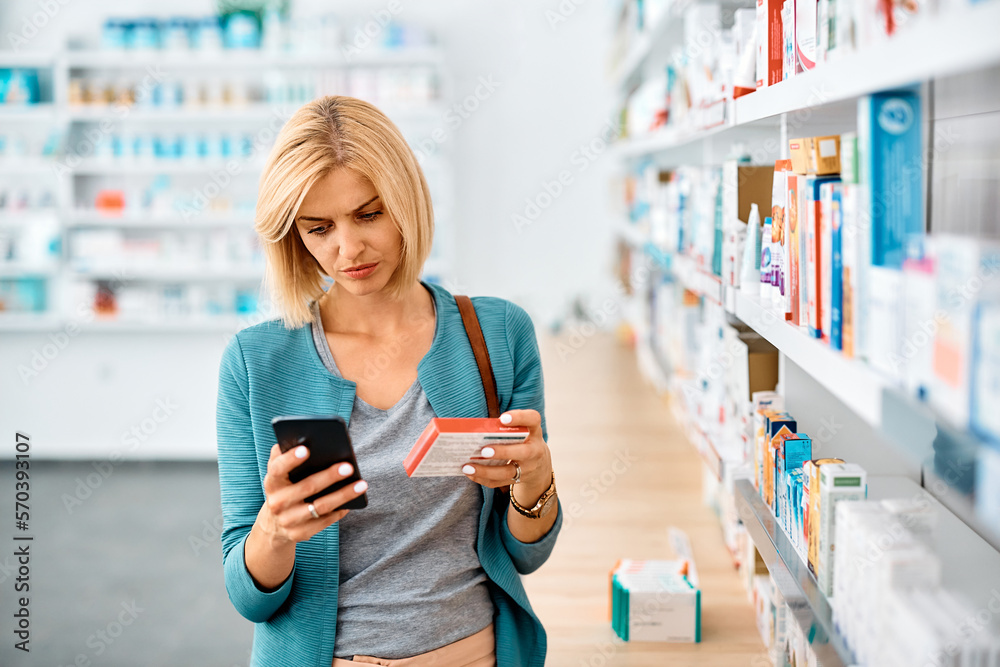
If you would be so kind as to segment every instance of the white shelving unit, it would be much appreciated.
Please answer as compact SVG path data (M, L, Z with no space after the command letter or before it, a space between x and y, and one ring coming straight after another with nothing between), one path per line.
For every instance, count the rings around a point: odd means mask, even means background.
M797 406L810 405L809 410L790 410L799 420L799 430L812 433L822 414L834 414L847 424L824 445L823 456L837 455L839 439L861 437L862 445L852 441L853 461L866 467L865 451L878 460L869 476L869 498L931 498L938 525L933 541L945 564L947 584L983 607L1000 582L1000 526L985 525L976 515L968 498L951 489L927 467L926 450L916 446L915 440L936 434L960 442L977 440L968 430L952 427L924 403L905 394L896 383L862 361L846 357L777 314L755 294L735 290L692 259L659 247L635 225L618 223L618 234L629 247L645 254L648 263L706 302L721 304L726 314L759 334L780 352L780 384L787 400L793 395ZM766 150L758 165L786 157L788 137L834 134L856 129L857 100L864 95L901 87L919 88L924 95L934 94L930 82L1000 65L1000 42L992 34L1000 23L1000 2L985 2L929 16L876 47L854 53L735 100L720 101L717 110L689 115L689 123L622 140L614 148L626 169L652 164L662 168L678 165L720 166L733 143L740 142L754 149L768 143L781 148ZM813 644L821 665L853 665L853 658L832 624L829 604L750 482L741 479L735 483L738 514L792 611L793 618ZM740 461L743 452L733 452L734 443L714 439L685 408L682 376L669 377L651 352L650 322L635 322L638 361L656 387L669 386L674 396L670 403L709 472L722 481L728 461ZM645 74L664 63L667 44L679 20L675 8L669 9L627 50L611 81L623 96L633 89ZM888 459L907 462L898 472L879 469ZM810 404L832 400L840 405L821 409ZM643 312L642 304L632 304L626 310ZM990 100L998 99L993 91L983 91Z
M721 104L725 111L683 128L669 126L644 136L628 138L615 147L619 155L630 158L641 158L711 139L741 140L747 136L758 136L762 127L773 127L775 117L802 111L802 125L855 114L854 100L871 92L913 85L931 78L942 77L1000 63L1000 44L993 34L995 26L1000 25L1000 5L994 2L984 2L955 10L943 17L926 20L888 41L862 52L856 52L780 83ZM630 55L618 77L629 82L649 55L655 40L643 40ZM656 27L649 34L662 34L664 27Z
M451 85L443 49L433 46L401 50L366 49L348 58L338 50L305 53L232 50L209 52L67 50L51 53L0 52L0 67L27 67L44 69L47 91L41 103L20 107L0 106L0 126L11 132L21 127L51 128L62 132L64 142L86 129L110 127L112 132L150 131L165 126L172 132L212 132L243 128L258 129L276 115L283 123L300 103L252 101L243 105L152 106L149 102L129 105L70 105L69 89L71 78L83 75L113 81L120 77L141 79L145 73L176 80L242 77L281 72L291 75L338 73L345 84L353 71L420 68L432 72L437 85L437 98L426 103L374 102L416 142L442 122ZM238 173L229 175L240 189L254 188L266 153L255 145L253 157L202 159L114 159L94 157L92 150L73 156L0 158L0 174L32 175L54 179L57 203L53 211L0 211L0 229L23 229L43 213L57 218L63 246L61 263L29 275L46 277L50 312L39 314L0 313L0 331L38 332L67 320L58 310L59 294L71 280L110 280L121 275L120 271L79 271L69 266L69 244L75 232L93 229L118 229L129 235L138 231L192 233L216 229L253 232L253 212L240 207L227 214L208 210L194 216L126 211L121 216L80 208L83 184L91 191L96 182L116 187L119 182L165 175L177 179L205 179L238 163ZM264 269L255 266L247 269L212 271L143 270L127 272L130 278L147 283L210 282L259 287ZM445 201L439 213L435 254L423 274L445 281L450 277L452 241L448 236L452 230ZM444 163L427 174L432 187L451 192L451 175L446 151L433 158ZM238 319L221 317L218 325L181 324L178 331L229 330ZM26 266L0 263L0 277L27 277ZM135 324L122 317L122 330L141 331L158 325L165 332L176 330L165 324ZM83 327L90 332L114 331L113 320ZM345 92L339 89L316 91L320 94Z

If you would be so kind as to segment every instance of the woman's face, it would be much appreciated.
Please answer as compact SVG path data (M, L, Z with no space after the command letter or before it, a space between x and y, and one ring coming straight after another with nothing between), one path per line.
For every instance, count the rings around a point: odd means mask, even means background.
M394 222L386 212L372 183L365 177L347 169L337 169L317 181L307 193L296 216L296 227L305 246L316 259L327 274L334 279L338 286L358 296L375 293L385 287L400 261L402 238Z

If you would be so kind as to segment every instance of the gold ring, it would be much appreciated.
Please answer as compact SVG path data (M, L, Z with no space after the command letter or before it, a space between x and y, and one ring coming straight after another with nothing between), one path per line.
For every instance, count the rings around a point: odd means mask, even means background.
M516 484L520 482L521 474L521 469L517 462L511 461L511 462L515 467L515 475L512 481L512 484Z
M317 512L315 507L313 503L308 503L307 507L310 513L314 519L318 519L321 517L320 516Z

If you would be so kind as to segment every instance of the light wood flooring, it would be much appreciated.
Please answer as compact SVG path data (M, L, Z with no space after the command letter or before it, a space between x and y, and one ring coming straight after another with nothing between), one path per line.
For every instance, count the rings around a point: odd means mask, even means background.
M723 542L719 521L713 511L702 503L701 460L671 415L665 397L659 396L639 373L634 352L610 334L596 334L574 349L566 338L554 338L539 332L546 388L546 417L558 488L564 512L564 526L552 555L543 567L524 579L533 606L545 626L549 637L547 665L600 667L605 665L731 667L762 667L769 664L755 626L753 611ZM679 527L690 536L702 591L702 642L698 644L624 643L613 634L608 617L608 572L618 558L671 558L667 527Z

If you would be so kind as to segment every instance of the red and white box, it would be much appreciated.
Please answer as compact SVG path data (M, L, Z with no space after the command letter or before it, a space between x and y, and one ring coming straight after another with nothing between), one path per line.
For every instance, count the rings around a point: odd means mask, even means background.
M529 430L524 427L505 426L496 418L433 418L422 433L405 459L403 465L409 477L464 476L461 470L464 464L472 462L481 465L505 465L507 460L495 459L483 459L480 454L483 447L498 444L520 444L529 436Z

